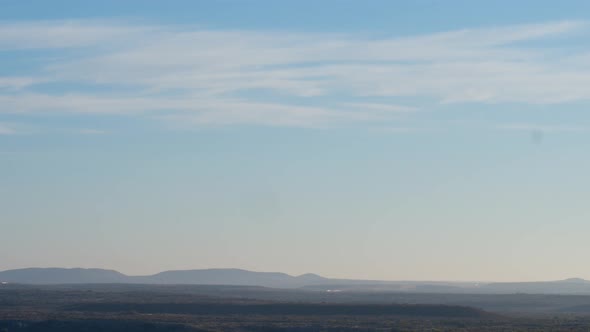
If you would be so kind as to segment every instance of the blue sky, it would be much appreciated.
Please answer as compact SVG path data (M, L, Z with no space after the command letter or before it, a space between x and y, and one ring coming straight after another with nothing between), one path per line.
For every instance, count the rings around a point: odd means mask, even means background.
M589 250L586 202L589 134L590 60L588 2L500 1L208 1L101 1L82 5L77 1L2 1L0 15L0 260L0 269L34 266L105 267L136 275L170 269L232 267L297 274L312 272L334 277L431 280L541 280L590 276L590 269L582 264Z

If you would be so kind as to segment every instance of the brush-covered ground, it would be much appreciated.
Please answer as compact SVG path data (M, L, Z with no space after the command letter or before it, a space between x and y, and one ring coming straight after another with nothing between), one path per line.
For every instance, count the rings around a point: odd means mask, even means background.
M485 295L469 296L465 295L385 294L330 294L293 290L288 291L254 287L106 285L35 286L3 285L0 289L0 332L107 331L250 331L255 332L278 331L529 331L590 331L590 315L586 314L590 298L586 296L532 296L520 294L501 296ZM488 310L492 308L506 308L509 310Z

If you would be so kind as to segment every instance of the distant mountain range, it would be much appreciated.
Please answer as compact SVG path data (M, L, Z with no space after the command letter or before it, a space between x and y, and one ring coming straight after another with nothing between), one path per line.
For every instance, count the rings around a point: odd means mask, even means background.
M305 274L298 276L293 276L278 272L256 272L239 269L210 269L166 271L146 276L129 276L113 270L72 268L27 268L0 272L0 283L7 284L146 284L217 285L254 286L277 288L300 288L311 291L325 291L340 292L345 291L396 292L446 293L509 294L519 293L542 294L590 294L590 281L576 278L557 281L537 282L488 283L448 282L395 281L360 280L327 278L314 274Z
M488 292L493 293L517 293L540 294L590 294L590 281L578 278L572 278L568 279L555 281L531 282L516 282L492 283L485 285L484 289Z
M284 273L274 272L256 272L238 269L211 269L167 271L147 276L129 276L113 270L72 268L73 269L59 268L28 268L11 270L0 272L0 282L26 284L90 284L111 283L144 284L185 284L220 285L260 286L278 288L294 288L327 283L331 280L314 274L306 274L298 276L292 276Z

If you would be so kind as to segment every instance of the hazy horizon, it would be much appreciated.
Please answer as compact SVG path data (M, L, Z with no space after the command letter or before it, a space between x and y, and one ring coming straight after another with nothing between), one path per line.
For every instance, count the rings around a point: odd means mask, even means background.
M166 270L234 268L292 274L315 273L326 277L382 280L537 281L590 278L590 268L584 264L590 251L588 215L590 123L590 1L473 2L469 1L217 1L102 1L83 4L70 0L24 2L6 0L0 12L0 270L30 267L72 267L113 269L129 275L146 275Z
M323 275L312 272L308 272L297 274L288 273L281 271L267 270L269 271L253 270L236 267L213 267L193 268L166 270L160 270L150 273L134 274L106 267L85 267L73 266L69 267L59 266L31 266L4 270L0 270L2 272L20 270L38 270L51 269L64 270L75 270L79 269L86 270L100 270L117 272L129 277L137 277L152 276L164 272L202 271L211 270L236 270L248 272L263 273L276 273L285 274L294 277L309 275L316 275L328 279L356 280L377 281L408 282L447 282L468 283L472 282L477 283L509 283L514 282L514 283L566 281L577 280L586 281L590 282L590 280L573 276L561 279L549 280L505 280L501 281L495 280L450 280L428 279L386 279L370 278L348 277L344 276L340 277L335 277L327 275Z

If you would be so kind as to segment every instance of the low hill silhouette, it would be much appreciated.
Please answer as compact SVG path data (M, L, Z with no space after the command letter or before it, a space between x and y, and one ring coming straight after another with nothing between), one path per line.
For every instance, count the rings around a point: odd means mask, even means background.
M100 269L64 268L26 268L0 272L0 283L21 284L135 284L188 285L220 285L255 286L277 288L304 288L311 291L344 291L348 292L361 291L396 292L439 293L509 294L519 293L538 294L590 294L590 281L578 278L572 278L558 281L536 282L505 282L493 283L398 281L360 280L327 278L311 273L295 276L279 272L258 272L239 269L227 268L164 271L153 275L141 276L129 276L113 270Z
M75 268L71 269L61 268L28 268L24 269L10 270L0 272L0 282L27 284L66 284L119 283L156 284L190 284L258 286L280 288L292 288L301 287L312 284L326 283L331 280L314 274L306 274L299 276L293 276L278 272L257 272L238 269L212 269L190 270L166 271L147 276L128 276L117 271L101 269L89 269Z

